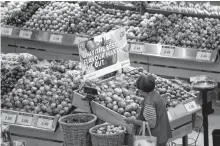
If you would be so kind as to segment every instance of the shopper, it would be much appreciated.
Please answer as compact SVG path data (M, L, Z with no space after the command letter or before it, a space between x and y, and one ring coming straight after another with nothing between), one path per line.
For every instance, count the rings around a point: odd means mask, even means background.
M172 137L172 134L170 125L167 113L167 110L163 99L158 92L154 91L155 85L155 80L153 76L151 75L141 75L136 82L136 85L138 89L140 94L144 97L144 101L142 103L142 108L140 113L137 119L131 118L126 118L125 121L129 124L134 124L135 130L135 134L138 134L142 125L143 121L147 121L149 125L151 130L152 136L158 137L157 138L157 146L166 146L168 139Z

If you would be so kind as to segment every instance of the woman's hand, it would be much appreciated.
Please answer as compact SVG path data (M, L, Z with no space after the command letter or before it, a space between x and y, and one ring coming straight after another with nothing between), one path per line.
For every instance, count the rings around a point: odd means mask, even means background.
M127 124L134 124L135 123L135 119L132 117L127 118L123 119L125 120Z

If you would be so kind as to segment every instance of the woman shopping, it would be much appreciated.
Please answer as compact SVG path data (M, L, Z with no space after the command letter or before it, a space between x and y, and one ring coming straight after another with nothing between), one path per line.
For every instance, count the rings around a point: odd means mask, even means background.
M144 99L142 103L142 108L140 113L137 119L131 118L126 118L125 121L129 124L134 124L136 134L138 134L142 125L143 125L143 122L147 122L150 128L152 135L153 136L157 138L157 146L166 146L168 139L172 137L172 134L170 125L167 113L167 110L163 99L159 93L155 91L154 92L155 84L155 80L153 76L151 75L141 75L136 82L136 85L138 89L140 96L141 94L144 98Z

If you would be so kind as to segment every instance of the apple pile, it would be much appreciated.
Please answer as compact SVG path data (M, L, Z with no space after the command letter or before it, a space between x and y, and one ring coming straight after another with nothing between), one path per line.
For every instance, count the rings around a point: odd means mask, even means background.
M79 18L83 16L82 10L79 5L78 3L60 2L51 2L44 8L39 8L29 21L27 21L24 27L26 28L39 30L46 31L56 32L67 33L69 30L70 20L72 19L77 21L77 18ZM84 25L84 22L82 22L80 27ZM72 24L73 26L75 22L72 22Z
M137 40L143 41L149 43L155 43L178 46L178 47L182 47L198 49L212 49L212 50L220 48L220 21L219 19L209 18L202 18L182 16L181 14L174 14L167 16L167 17L161 14L153 14L145 13L142 17L143 21L141 23L142 27L141 36L140 38L136 37Z
M25 112L40 114L56 116L61 116L65 114L70 110L72 106L71 102L72 98L72 94L75 89L78 88L81 78L80 71L72 72L74 71L70 70L65 73L48 69L41 72L34 68L27 71L23 77L19 79L13 90L6 95L2 96L1 105L3 109L7 109Z
M26 1L27 2L23 1L11 1L6 3L2 2L4 3L1 2L1 23L3 24L7 24L7 19L13 18L14 17L20 14L22 9L26 7L28 2Z
M27 22L37 10L39 8L40 8L44 7L47 3L48 2L43 2L37 1L39 2L28 2L25 7L23 7L20 11L20 12L15 15L11 17L7 18L6 23L8 25L14 26L17 27L23 27L26 21Z
M104 125L97 128L93 128L92 131L93 133L102 134L113 134L124 133L126 131L125 127L120 126L116 126L108 124L109 125Z

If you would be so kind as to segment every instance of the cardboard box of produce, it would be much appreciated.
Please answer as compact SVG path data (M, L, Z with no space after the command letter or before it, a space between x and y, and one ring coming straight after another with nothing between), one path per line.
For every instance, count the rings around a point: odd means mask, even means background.
M108 123L119 126L125 126L127 130L128 133L131 134L133 133L133 129L134 129L132 124L127 124L124 119L125 117L105 107L101 105L96 102L92 101L91 103L93 114L94 114L100 119Z

